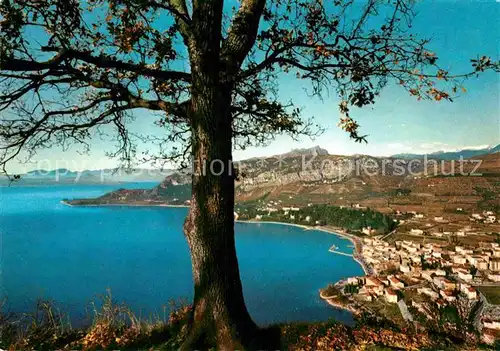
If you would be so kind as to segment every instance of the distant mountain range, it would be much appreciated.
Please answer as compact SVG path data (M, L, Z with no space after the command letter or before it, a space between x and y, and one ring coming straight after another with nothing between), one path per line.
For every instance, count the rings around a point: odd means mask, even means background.
M138 168L132 169L107 169L76 171L72 171L65 168L53 170L34 170L21 175L21 179L17 182L24 184L77 183L84 184L142 182L162 182L165 178L174 174L176 170L162 170ZM462 156L464 159L492 154L500 152L500 143L499 145L478 149L466 149L454 151L441 151L425 154L409 153L403 153L390 156L390 158L394 158L407 160L414 159L421 159L427 155L428 159L449 160L457 160ZM310 148L295 149L287 153L274 156L285 159L292 159L312 155L330 158L352 158L367 157L362 155L346 156L338 156L330 155L327 150L318 146ZM268 157L254 158L242 161L251 164L262 160L273 158L272 156ZM179 179L175 179L175 182L181 184L189 180L189 176L185 174ZM8 182L7 178L0 176L0 183ZM379 160L385 157L378 157Z
M440 167L427 167L427 163L408 160L385 157L373 157L361 155L346 156L332 155L319 155L305 164L302 156L324 151L320 148L294 150L285 157L283 155L265 158L256 158L242 161L235 184L235 195L238 202L252 202L277 206L293 206L318 203L327 203L343 206L358 204L362 207L369 207L384 213L392 213L396 205L400 211L418 211L434 215L442 213L444 203L447 211L453 211L458 207L472 211L475 208L492 208L497 205L496 196L500 190L498 181L500 174L500 153L493 151L499 148L489 148L490 154L473 157L480 162L465 162L461 168L455 168L452 161L443 160ZM129 205L187 205L191 195L191 176L185 172L175 172L167 177L155 187L147 189L121 189L112 192L95 199L75 199L66 201L74 205L95 205L102 204ZM478 200L474 203L470 203L471 197Z
M52 170L42 170L44 169L35 170L19 175L22 177L16 183L29 185L30 184L65 183L78 183L83 184L106 183L149 182L160 182L173 173L173 170L162 170L138 168L130 169L121 168L115 169L86 170L80 171L72 171L65 168ZM0 183L8 182L7 177L0 177Z
M500 144L479 149L466 149L454 151L439 151L426 154L403 153L390 156L393 158L408 159L417 159L424 158L425 155L429 158L441 160L458 160L462 156L464 159L481 156L500 152Z
M283 157L281 158L288 157L294 157L306 155L305 156L311 155L316 156L322 156L329 155L328 150L324 149L319 146L317 146L310 148L294 149L291 151L287 153L278 156Z

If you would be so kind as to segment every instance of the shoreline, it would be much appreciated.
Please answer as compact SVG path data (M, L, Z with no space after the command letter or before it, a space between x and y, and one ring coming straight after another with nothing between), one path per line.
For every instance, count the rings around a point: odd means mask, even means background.
M298 224L284 222L272 221L249 220L248 220L235 220L235 222L241 223L260 224L269 224L282 225L298 227L305 230L315 230L315 228L309 226Z
M136 204L126 203L122 204L118 203L114 203L92 204L72 204L66 201L62 200L61 199L60 203L70 207L158 207L181 208L189 208L190 206L186 205L182 205L160 204L151 204L143 203L145 204L140 203Z
M352 257L361 267L365 275L369 275L369 269L364 262L359 259L358 256L362 249L362 244L360 239L351 235L340 229L334 228L327 228L290 223L285 222L269 221L247 220L237 220L234 222L247 223L251 223L255 224L266 223L280 225L284 225L293 226L301 228L305 230L314 230L321 231L326 233L335 235L342 238L350 241L354 245Z
M306 230L315 230L336 236L349 241L353 244L353 248L352 259L360 266L364 273L364 275L369 275L369 269L365 263L357 257L362 251L362 243L360 239L349 234L340 228L330 227L322 228L324 227L311 226L299 224L275 221L245 220L240 220L236 219L234 223L262 224L283 225L297 227ZM150 207L185 208L190 208L186 205L151 204L103 204L75 205L63 200L60 202L71 207L76 207L80 206L85 207L98 207L102 206L109 207L115 206L130 207ZM329 305L338 309L342 309L354 314L360 313L359 311L351 306L346 306L333 302L320 291L320 298L324 300Z
M320 291L320 298L324 300L326 303L335 308L345 310L355 315L358 314L359 314L359 310L349 305L346 305L334 302L330 299L333 297L324 296L322 291Z
M326 228L322 227L275 221L263 221L251 219L249 220L235 220L235 223L265 224L284 225L297 227L306 230L316 230L335 235L342 238L350 241L354 246L352 255L352 259L361 267L365 275L369 275L369 269L364 262L359 259L358 256L361 252L362 244L360 239L349 234L339 228L329 227ZM72 207L126 207L155 207L178 208L188 208L191 206L185 205L153 204L133 204L129 203L121 204L117 203L115 204L79 204L75 205L61 199L62 204Z
M362 243L361 239L345 232L344 230L333 228L314 228L317 230L322 231L339 236L348 240L354 245L352 257L361 267L363 270L365 275L369 275L370 269L365 262L358 257L361 255L362 247Z

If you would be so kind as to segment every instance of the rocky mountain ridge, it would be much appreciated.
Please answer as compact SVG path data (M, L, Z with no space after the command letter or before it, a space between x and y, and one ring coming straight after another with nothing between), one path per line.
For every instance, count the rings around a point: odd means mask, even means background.
M368 178L381 176L400 177L401 179L419 177L432 175L436 176L448 169L450 164L449 160L432 158L424 159L423 155L415 155L415 157L403 156L377 157L365 155L358 155L346 156L329 154L327 150L318 146L306 149L296 149L284 154L267 157L254 158L235 162L237 177L236 186L241 190L250 190L263 186L283 186L294 183L313 184L332 184L339 183L352 178ZM189 172L184 171L172 174L159 186L164 187L170 184L185 184L190 182ZM463 172L469 172L473 170L470 160L464 160ZM488 148L488 155L498 155L497 150L500 146Z
M384 213L391 213L396 209L419 211L438 214L459 207L469 210L487 206L495 206L495 198L487 194L498 194L500 190L500 153L486 155L462 162L455 161L413 160L364 156L321 155L305 152L304 154L287 157L279 156L245 160L235 164L236 181L235 188L237 202L260 201L272 201L290 205L301 205L313 203L325 203L340 206L359 205L376 209ZM133 190L122 189L105 195L99 199L73 202L75 204L163 204L186 205L191 196L190 182L192 177L185 171L171 174L153 189Z
M492 145L487 147L477 148L468 148L460 150L448 151L441 150L439 151L431 152L427 154L407 153L403 153L390 156L396 158L413 159L418 158L424 158L424 156L435 159L444 160L457 160L461 158L467 159L472 157L476 157L500 152L500 144L496 145L497 146Z

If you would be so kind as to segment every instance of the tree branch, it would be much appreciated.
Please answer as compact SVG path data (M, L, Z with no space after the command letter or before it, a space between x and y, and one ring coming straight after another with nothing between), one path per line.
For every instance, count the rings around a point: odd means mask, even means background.
M159 0L159 2L155 1L148 2L148 6L162 8L167 10L173 15L176 22L179 27L180 32L183 38L186 46L190 40L191 36L191 32L192 20L188 12L187 6L185 0Z
M151 1L146 4L149 7L157 8L161 8L167 10L172 13L172 15L183 22L187 25L191 25L191 19L188 13L187 7L185 1L186 0L160 0L160 2L155 1Z
M93 56L88 52L78 51L70 49L64 49L53 47L42 47L42 51L49 52L58 52L52 59L42 62L27 60L12 58L2 58L0 62L0 69L8 71L39 71L54 68L60 68L61 63L66 60L74 59L86 62L94 65L100 68L110 68L128 71L160 79L169 80L179 80L189 82L191 78L189 73L174 71L168 71L153 69L146 66L122 61L110 57L105 55Z
M223 42L221 55L223 59L233 70L239 68L253 46L255 42L257 35L260 19L265 6L266 0L244 0L241 4L239 9L233 21L226 38Z

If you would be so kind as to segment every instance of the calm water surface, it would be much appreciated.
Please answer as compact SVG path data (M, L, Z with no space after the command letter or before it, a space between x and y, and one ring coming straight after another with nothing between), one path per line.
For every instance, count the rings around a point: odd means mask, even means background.
M110 288L114 299L125 303L143 316L162 311L162 306L172 299L192 298L193 290L189 251L182 232L182 224L188 209L180 208L131 207L68 207L59 202L64 198L94 197L124 186L80 185L60 185L31 187L0 187L0 225L1 255L0 290L2 297L7 297L8 307L13 312L32 311L38 297L54 300L77 321L82 319L90 302ZM255 224L237 223L236 228L236 243L246 302L252 316L260 324L290 321L316 321L334 318L350 324L352 317L348 312L332 309L318 297L318 290L329 283L348 276L363 274L361 267L350 258L329 253L328 248L334 244L343 252L352 252L351 242L336 236L318 231L307 231L297 227L269 224ZM155 184L126 184L129 188L151 187Z

